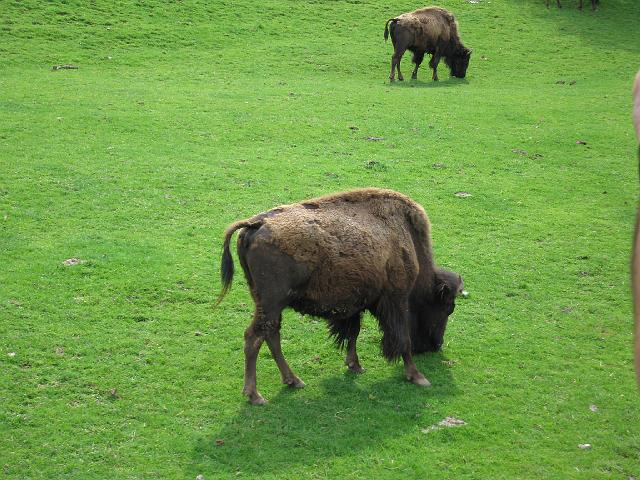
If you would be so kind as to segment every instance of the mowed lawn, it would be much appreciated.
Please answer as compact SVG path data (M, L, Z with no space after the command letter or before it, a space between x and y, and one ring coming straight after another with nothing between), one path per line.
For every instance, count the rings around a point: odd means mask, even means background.
M636 146L630 119L632 77L640 66L640 11L634 0L604 0L596 13L565 0L563 9L545 8L543 0L442 1L458 18L463 43L474 50L466 79L451 79L443 62L435 84L425 60L417 81L388 83L392 47L382 39L385 20L423 5L376 0L120 2L6 0L0 7L0 478L243 478L314 479L523 478L627 479L640 477L640 397L633 377L629 255L638 189ZM284 387L266 346L258 360L258 386L270 403L252 408L242 396L243 334L254 308L238 264L233 289L216 311L222 233L228 224L277 205L365 185L396 189L422 203L430 217L436 262L462 274L470 297L460 300L448 327L442 352L415 358L433 387L425 390L404 381L401 364L386 364L379 352L380 335L373 317L366 316L358 347L365 374L349 375L321 320L286 312L282 331L284 355L308 387L294 392ZM467 422L455 428L431 429L447 416ZM410 52L403 60L405 79L411 73ZM78 69L51 70L69 63Z

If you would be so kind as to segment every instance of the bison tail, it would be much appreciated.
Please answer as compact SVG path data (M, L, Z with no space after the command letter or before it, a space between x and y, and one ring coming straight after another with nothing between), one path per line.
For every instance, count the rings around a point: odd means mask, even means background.
M221 280L222 288L214 307L215 308L219 305L229 290L231 286L234 273L234 268L233 259L230 250L230 240L236 230L247 227L254 226L256 222L253 222L249 220L243 220L234 223L227 228L224 235L224 239L220 270L221 274Z
M393 39L393 30L395 23L399 20L396 18L392 18L388 20L387 21L385 25L384 36L384 38L386 42L389 36L389 23L392 22L391 25L391 29L392 41Z

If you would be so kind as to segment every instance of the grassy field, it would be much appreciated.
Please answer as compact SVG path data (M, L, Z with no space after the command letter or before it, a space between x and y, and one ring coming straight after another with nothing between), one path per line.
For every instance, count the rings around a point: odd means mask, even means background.
M425 61L417 81L387 83L392 49L382 38L385 20L420 4L377 0L121 2L5 0L0 9L0 478L276 478L280 479L521 478L629 479L640 476L640 402L632 371L629 254L637 195L637 164L630 118L632 77L640 64L640 13L634 0L603 0L600 10L579 12L573 2L546 10L543 0L442 1L457 16L463 41L474 51L466 80L450 79L442 63L439 83L433 83ZM423 205L431 218L436 261L462 274L471 296L461 301L448 326L443 352L415 358L434 387L424 390L403 381L401 365L383 362L375 320L367 316L358 347L365 374L348 374L321 321L287 312L283 329L283 348L291 366L308 386L297 392L284 388L266 347L258 360L258 386L270 404L252 408L242 396L243 332L251 319L252 303L241 274L219 310L211 312L219 287L221 237L226 225L274 206L363 185L398 189ZM467 422L458 428L428 429L449 415ZM74 64L79 69L51 71L57 64ZM410 55L402 62L408 78Z

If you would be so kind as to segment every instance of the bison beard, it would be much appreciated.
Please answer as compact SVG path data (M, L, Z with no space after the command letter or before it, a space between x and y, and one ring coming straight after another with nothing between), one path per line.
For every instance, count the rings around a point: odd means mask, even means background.
M255 405L266 402L256 388L256 361L261 344L266 342L279 368L284 383L294 387L305 385L292 371L284 358L280 344L281 311L289 306L299 312L326 318L331 335L339 346L348 348L345 363L354 373L363 371L355 349L363 312L367 309L376 317L382 332L382 353L389 360L403 358L406 378L419 385L430 385L412 360L411 354L438 350L442 344L448 317L453 311L456 295L462 290L462 278L457 274L435 267L431 251L429 223L423 208L405 196L389 190L363 189L326 196L296 204L282 206L231 225L225 233L221 268L222 286L218 304L231 286L233 274L233 262L230 252L230 240L235 230L242 229L238 236L238 256L256 306L253 321L245 332L245 383L243 391Z
M459 38L457 23L453 15L445 9L437 7L426 7L388 20L385 25L384 35L385 41L391 32L391 38L394 48L391 64L390 81L394 82L396 68L398 73L398 79L402 81L403 77L400 68L400 62L406 50L413 52L412 62L416 65L411 77L417 80L417 72L426 52L432 55L429 65L433 71L432 80L438 81L437 67L442 56L446 64L450 70L451 75L460 78L464 78L468 67L471 51L464 46Z

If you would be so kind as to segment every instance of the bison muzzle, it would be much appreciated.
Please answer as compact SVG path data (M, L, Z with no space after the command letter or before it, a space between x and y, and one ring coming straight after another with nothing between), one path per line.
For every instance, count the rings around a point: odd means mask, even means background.
M448 318L454 309L456 296L462 291L463 281L458 274L435 267L431 247L429 221L422 207L407 197L394 191L370 188L338 193L294 204L281 206L229 226L225 233L221 266L222 286L218 304L231 286L233 274L233 262L229 246L232 235L240 228L237 243L238 256L255 304L254 319L245 332L245 372L243 392L254 405L266 402L256 388L256 362L261 345L265 340L279 369L284 383L293 387L303 387L304 383L291 370L281 351L280 332L283 309L290 307L301 313L325 318L337 345L346 346L346 364L351 372L363 372L356 351L356 343L364 310L370 311L377 319L382 333L382 353L387 360L403 359L406 378L419 386L431 385L413 362L412 353L435 351L441 347Z

